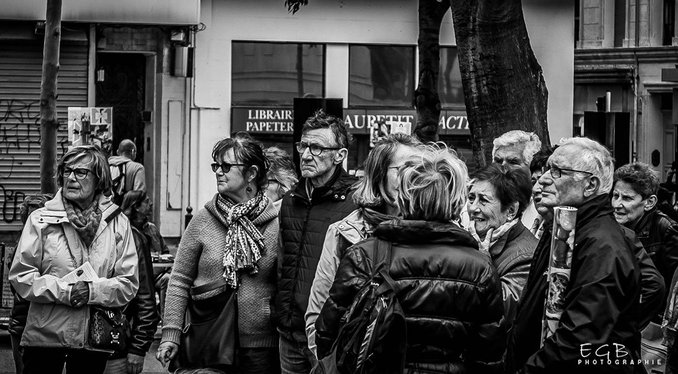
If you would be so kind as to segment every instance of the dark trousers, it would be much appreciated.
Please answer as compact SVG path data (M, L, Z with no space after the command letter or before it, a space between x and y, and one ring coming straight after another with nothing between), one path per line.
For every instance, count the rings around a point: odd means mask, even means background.
M56 348L34 347L24 347L23 358L24 370L24 374L61 374L65 363L67 374L100 374L104 372L109 354L83 350Z
M236 364L231 366L224 366L216 368L202 369L178 369L175 374L276 374L280 373L280 364L278 348L237 348Z
M23 366L22 353L23 349L20 346L21 335L10 332L10 336L13 356L14 361L15 365L15 369L17 374L24 374Z

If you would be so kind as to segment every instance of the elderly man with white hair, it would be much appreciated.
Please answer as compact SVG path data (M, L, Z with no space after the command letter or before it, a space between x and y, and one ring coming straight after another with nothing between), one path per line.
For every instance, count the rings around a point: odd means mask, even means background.
M562 317L553 335L542 340L542 321L545 297L548 285L545 273L548 268L551 234L544 233L538 245L525 288L518 308L513 330L509 339L509 350L507 356L508 372L535 373L610 372L631 373L639 369L637 365L629 364L630 360L637 360L640 347L640 318L641 270L635 256L634 237L618 224L614 217L609 195L613 182L614 163L609 151L597 142L586 138L572 138L563 140L561 145L548 160L548 169L538 181L542 190L540 203L550 209L559 206L569 206L578 208L569 284L565 290ZM610 354L604 357L596 356L596 352ZM593 358L598 360L596 365L592 364Z
M520 130L511 130L494 139L493 144L492 158L494 163L514 167L523 167L529 172L530 164L534 156L541 148L542 144L538 136L534 133L530 133ZM539 227L542 220L540 215L537 212L532 198L521 216L521 221L534 235Z

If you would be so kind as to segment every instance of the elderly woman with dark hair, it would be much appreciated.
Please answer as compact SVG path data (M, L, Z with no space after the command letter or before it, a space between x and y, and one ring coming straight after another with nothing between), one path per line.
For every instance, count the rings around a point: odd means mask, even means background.
M532 191L530 177L525 169L492 164L477 172L470 188L467 207L471 222L469 230L478 243L481 250L489 255L501 279L506 320L510 323L515 316L515 312L522 290L526 283L533 254L538 242L534 236L522 223L520 219L521 215L529 203Z
M215 173L217 193L193 218L183 234L176 256L166 296L162 338L157 357L164 364L175 358L181 349L183 331L190 331L192 327L184 324L188 309L200 305L205 313L219 315L224 311L233 293L237 304L237 326L215 326L208 336L199 336L200 342L191 342L204 345L200 353L203 358L193 358L187 362L179 355L177 362L181 373L196 370L200 372L275 373L280 370L277 345L278 336L271 320L270 303L275 290L278 243L278 211L264 192L267 184L267 162L260 144L245 134L238 133L234 138L227 138L216 143L212 152L212 169ZM237 335L238 347L237 352L223 352L220 347L221 337ZM205 363L210 356L215 359Z
M467 168L455 153L442 148L431 147L398 167L394 200L401 217L379 223L370 237L348 248L339 265L329 295L316 322L316 340L319 359L328 355L342 324L342 318L365 282L370 281L372 272L382 264L392 279L407 323L407 348L404 371L399 367L381 368L380 372L431 373L482 373L501 372L501 359L506 344L501 291L496 272L489 258L478 251L476 242L468 232L455 223L466 200ZM391 246L390 262L378 262L378 252L384 243ZM396 365L401 357L379 357L381 363Z
M57 177L60 188L53 199L31 214L24 228L10 272L9 278L18 295L31 303L22 338L24 373L61 373L65 363L67 373L103 373L108 354L88 349L88 339L90 306L121 307L130 302L137 291L138 285L136 250L129 221L105 195L110 191L111 184L109 167L105 155L96 146L79 146L67 151L58 164ZM69 273L82 274L75 269L89 264L95 274L72 284L61 279Z
M616 221L634 231L664 279L666 285L670 284L674 272L678 266L678 224L656 208L658 190L660 181L657 175L647 164L637 162L622 166L614 173L614 184L611 201Z
M266 190L266 194L270 200L279 205L284 194L293 189L297 183L298 179L292 159L289 153L278 147L270 147L263 150L270 166L267 174L268 184Z
M316 355L315 334L315 322L327 298L341 258L346 249L350 246L367 237L379 223L397 217L399 213L395 202L398 168L409 158L422 151L418 148L421 144L417 139L411 136L399 133L390 135L379 142L370 152L365 162L365 175L357 184L352 199L359 208L352 212L345 218L329 226L325 239L309 297L309 302L305 316L308 345L312 353Z

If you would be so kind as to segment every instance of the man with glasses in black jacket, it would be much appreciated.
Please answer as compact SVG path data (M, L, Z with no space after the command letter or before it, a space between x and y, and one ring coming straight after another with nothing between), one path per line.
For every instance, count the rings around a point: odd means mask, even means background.
M350 196L349 188L356 181L341 166L346 158L351 137L342 120L319 111L315 115L309 118L304 125L300 142L294 144L300 156L301 179L295 189L286 193L282 200L280 215L280 247L278 256L278 292L275 304L280 340L279 345L282 374L307 374L315 364L316 358L309 349L306 337L304 315L307 309L310 290L315 274L328 226L346 216L356 208Z

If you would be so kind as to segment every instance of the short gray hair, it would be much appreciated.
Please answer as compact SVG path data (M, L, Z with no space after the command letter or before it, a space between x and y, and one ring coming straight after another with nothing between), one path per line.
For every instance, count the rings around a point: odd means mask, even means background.
M577 156L572 163L572 168L579 170L590 172L601 180L599 191L599 195L608 194L611 190L613 186L614 168L614 160L609 150L599 143L591 139L583 137L575 137L571 138L565 138L560 141L560 146L553 154L561 153L564 146L575 146L579 148Z
M533 157L541 148L541 142L538 136L534 133L530 132L530 133L520 130L511 130L494 139L493 144L492 156L494 156L498 148L510 146L516 144L524 144L523 157L527 166L529 166Z
M458 158L455 151L447 148L444 144L437 143L426 146L420 157L409 160L399 169L399 180L396 204L399 210L405 219L433 221L450 221L458 219L460 212L466 201L466 197L468 173L466 165Z

